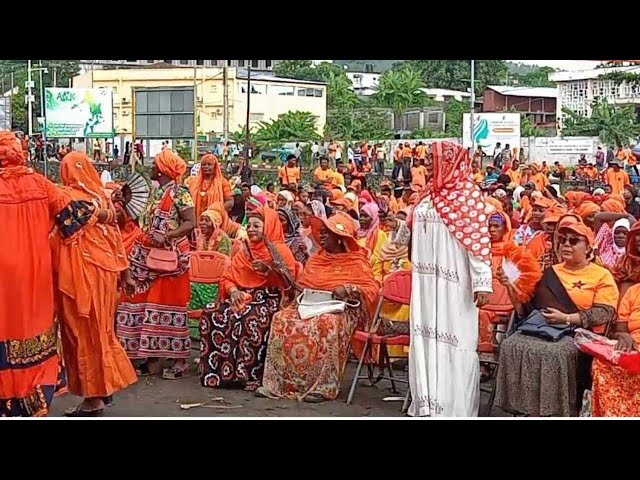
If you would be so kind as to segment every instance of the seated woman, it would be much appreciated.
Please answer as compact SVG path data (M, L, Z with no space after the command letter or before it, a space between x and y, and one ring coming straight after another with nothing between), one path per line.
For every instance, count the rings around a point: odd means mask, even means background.
M382 246L387 241L387 236L384 231L380 228L379 207L374 201L361 206L359 219L360 227L357 234L357 241L360 246L367 248L370 260L374 256L379 256Z
M262 387L257 391L258 395L273 398L282 397L301 401L314 402L337 399L344 374L351 335L356 328L365 329L370 325L379 293L379 287L373 276L366 251L357 244L355 237L357 231L349 216L341 211L327 220L315 217L311 219L313 234L323 250L309 258L299 282L302 287L316 290L331 291L335 298L349 302L345 312L324 314L304 320L300 319L296 302L274 315L272 322Z
M624 295L627 289L631 286L640 282L640 222L636 222L628 233L625 254L619 259L612 269L613 275L620 288L621 295Z
M207 209L201 214L196 232L196 252L218 252L230 257L232 245L231 239L227 235L221 228L222 222L222 217L218 212L212 209ZM190 283L191 289L191 300L189 306L190 311L202 310L206 305L217 300L219 285L217 284L196 282L192 280ZM198 339L199 319L195 319L189 318L189 324L192 338Z
M618 366L613 365L596 358L593 362L592 373L593 382L592 389L592 417L640 417L640 375L632 374ZM615 330L611 337L618 340L616 349L625 351L640 350L640 284L636 284L627 290L620 302L618 309L618 319Z
M279 208L277 211L280 222L282 226L286 244L293 254L296 261L304 265L309 257L305 243L304 244L300 230L300 222L298 218L292 210L288 208Z
M600 229L596 238L596 243L598 251L598 263L605 268L610 269L615 265L620 258L624 256L627 238L628 233L630 229L630 222L626 219L620 219L610 227L606 224Z
M240 224L230 219L229 215L223 203L219 202L213 202L208 208L216 211L221 215L222 221L220 228L226 233L229 238L233 240L238 239L242 240L247 238L246 231L244 227Z
M570 336L566 336L555 342L545 340L516 331L501 343L496 388L495 404L505 411L532 416L575 416L578 412L583 389L587 387L589 375L583 376L584 372L588 372L588 362L579 361L579 353ZM532 301L523 306L513 294L513 288L502 271L500 275L500 282L507 287L520 318L524 318L534 310L539 310L550 324L582 327L586 329L603 328L615 318L619 295L615 281L609 271L589 261L594 239L593 234L587 226L573 217L565 217L559 222L556 237L559 244L563 262L545 270L543 277L536 287Z
M295 266L294 256L285 243L281 224L275 210L262 207L249 214L247 230L248 240L232 259L231 267L224 275L220 284L220 300L204 312L200 322L201 345L200 377L203 387L227 387L240 385L249 391L255 390L261 383L271 322L273 314L280 310L285 288L289 288Z

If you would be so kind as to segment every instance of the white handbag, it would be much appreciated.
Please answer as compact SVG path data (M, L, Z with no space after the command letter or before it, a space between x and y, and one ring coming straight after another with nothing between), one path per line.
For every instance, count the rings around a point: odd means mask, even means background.
M332 292L308 289L304 289L297 299L299 316L303 320L309 319L323 314L334 313L344 313L347 303L332 298Z

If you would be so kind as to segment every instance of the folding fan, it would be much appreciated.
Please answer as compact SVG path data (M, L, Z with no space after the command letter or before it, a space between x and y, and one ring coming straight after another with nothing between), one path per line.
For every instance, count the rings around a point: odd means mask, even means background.
M122 188L122 194L125 204L125 208L132 219L136 219L146 210L150 195L151 187L144 177L138 173L134 173L127 183Z

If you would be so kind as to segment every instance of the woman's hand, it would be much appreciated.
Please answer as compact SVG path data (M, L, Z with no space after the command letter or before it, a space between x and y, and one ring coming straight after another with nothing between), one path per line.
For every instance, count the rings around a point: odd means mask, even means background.
M511 284L508 277L507 276L502 268L503 267L499 267L496 272L496 277L501 284L506 287L510 286Z
M120 203L124 204L125 202L122 191L120 189L112 192L111 199L113 203Z
M490 296L490 294L486 292L475 292L474 295L474 300L476 304L477 307L480 308L487 304L489 300Z
M162 247L165 245L166 241L166 236L163 234L159 232L154 232L151 238L151 242L152 246L157 247Z
M235 309L239 309L242 305L244 302L244 293L239 290L240 289L235 289L229 294L231 306Z
M348 293L345 287L343 286L338 286L333 292L332 297L336 300L342 301L346 301L348 298Z
M633 338L629 333L623 332L619 332L615 335L618 341L614 347L614 351L615 350L626 352L630 352L635 349L635 342Z
M546 319L548 323L553 324L571 324L570 320L569 315L562 312L554 308L548 308L540 312Z
M264 275L266 275L270 270L271 269L269 265L268 266L265 262L258 260L254 260L252 263L253 269L258 272Z
M133 295L137 286L136 282L132 276L129 269L123 271L121 278L123 287L125 291L128 295Z

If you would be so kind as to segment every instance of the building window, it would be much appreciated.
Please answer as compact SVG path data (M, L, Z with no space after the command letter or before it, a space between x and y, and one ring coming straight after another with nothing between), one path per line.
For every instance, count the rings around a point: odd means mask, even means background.
M204 60L196 60L196 65L200 66L204 65Z
M150 64L154 64L155 62L155 60L147 60L147 63Z
M258 84L252 83L251 86L251 94L266 94L267 92L267 86L264 84ZM240 93L246 95L247 91L247 85L246 83L242 83L241 85L240 83Z
M238 60L238 66L241 67L245 67L245 60Z
M227 60L227 66L233 66L233 61L231 60Z
M173 64L173 60L163 60L163 62L169 64Z
M314 97L317 97L322 98L323 96L323 90L321 89L314 89Z
M259 60L251 60L251 67L254 68L259 68Z
M262 113L250 113L250 123L255 123L263 120L264 118L264 114Z
M268 69L272 67L272 60L266 60L265 63L265 67Z
M294 96L295 94L295 87L291 86L273 86L271 87L271 91L274 95L289 96Z
M189 64L189 60L181 60L178 62L182 65L187 65Z
M210 60L212 66L218 66L218 60Z

